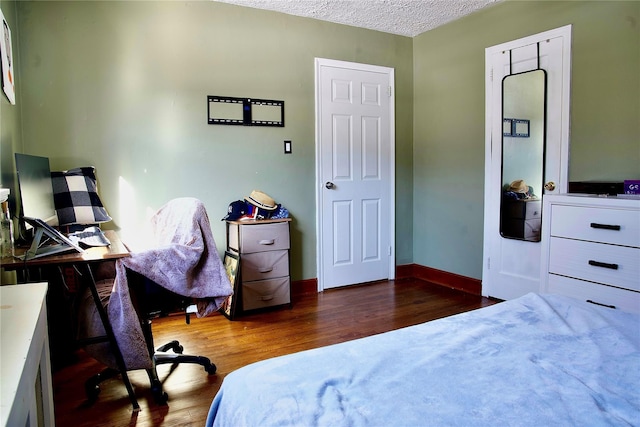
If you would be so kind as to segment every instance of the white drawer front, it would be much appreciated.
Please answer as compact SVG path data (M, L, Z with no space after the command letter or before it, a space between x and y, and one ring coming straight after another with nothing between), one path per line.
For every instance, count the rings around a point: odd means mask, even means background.
M562 275L618 287L640 291L640 249L560 238L552 237L550 241L549 264L549 272Z
M553 205L552 207L551 236L572 238L590 241L640 247L640 212L636 210L624 210L618 209Z
M275 223L256 225L241 225L241 253L248 253L277 250L289 249L289 226L287 222Z
M640 313L640 293L587 282L556 275L549 274L548 292L567 296L586 301L591 301L596 303L615 307L621 310L631 312Z
M289 257L287 249L281 251L272 251L253 253L243 255L241 261L242 281L248 281L261 280L271 278L289 276Z
M242 283L242 294L243 310L249 310L274 306L290 303L290 281L288 276L283 278L273 279Z

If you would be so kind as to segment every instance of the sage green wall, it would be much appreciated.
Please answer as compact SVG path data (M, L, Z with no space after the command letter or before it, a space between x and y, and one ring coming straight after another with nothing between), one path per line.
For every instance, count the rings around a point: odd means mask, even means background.
M135 224L171 198L191 195L205 201L219 250L226 245L222 218L229 202L246 196L254 189L261 189L288 208L292 215L292 279L316 278L315 199L315 138L314 57L318 57L395 67L396 145L397 258L399 263L412 262L412 224L403 208L412 204L412 107L413 88L412 39L282 14L212 2L125 1L121 2L29 2L17 2L20 31L20 49L24 64L21 76L25 152L49 157L54 170L92 164L96 166L101 196L126 239ZM220 95L284 100L286 104L286 127L276 128L207 125L206 95ZM293 141L293 154L283 155L283 140Z
M22 146L21 123L21 117L20 110L17 106L10 103L1 88L0 90L0 134L0 187L10 189L9 205L15 207L15 196L17 192L17 185L14 172L15 166L13 153L20 150ZM18 75L20 71L20 57L16 47L17 23L15 1L0 1L0 7L12 33L13 65L14 74ZM0 284L16 283L15 273L0 269ZM15 79L15 95L19 100L21 80Z
M569 180L620 180L640 177L640 2L584 1L509 1L486 9L414 38L414 263L478 279L482 276L483 211L485 110L484 65L485 48L505 42L573 23Z

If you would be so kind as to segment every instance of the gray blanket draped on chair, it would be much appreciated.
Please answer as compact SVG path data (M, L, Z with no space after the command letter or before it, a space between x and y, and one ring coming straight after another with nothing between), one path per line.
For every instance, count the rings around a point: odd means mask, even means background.
M217 250L206 211L202 202L194 198L178 198L166 203L151 219L151 241L147 245L148 249L132 252L130 257L119 259L116 263L116 275L108 307L108 314L119 347L122 353L128 370L152 368L152 363L137 316L131 300L127 278L127 269L137 272L161 286L173 292L196 300L198 318L206 316L218 310L220 306L233 291Z

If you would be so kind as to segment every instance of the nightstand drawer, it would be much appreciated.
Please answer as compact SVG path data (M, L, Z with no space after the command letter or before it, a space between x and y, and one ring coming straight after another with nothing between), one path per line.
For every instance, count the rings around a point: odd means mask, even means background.
M272 279L242 283L242 296L243 310L250 310L286 304L290 304L290 280L288 276L283 278Z
M242 258L241 264L242 280L245 282L250 281L267 279L277 277L289 276L289 253L286 249L279 251L270 251L245 254Z
M628 210L573 206L553 205L551 214L553 218L551 225L551 235L590 241L637 247L640 247L640 213L636 210Z
M593 283L550 274L548 284L548 292L568 296L584 301L590 301L602 305L613 306L624 311L640 313L640 293L597 284Z
M288 222L283 222L279 223L261 223L241 224L233 223L229 225L228 238L229 239L228 246L233 249L242 253L248 253L277 250L282 250L289 249L289 226Z
M541 219L541 201L533 199L527 199L523 200L503 200L503 216L508 218L529 219Z
M548 272L566 276L633 290L640 291L640 249L553 237L550 241L549 260Z

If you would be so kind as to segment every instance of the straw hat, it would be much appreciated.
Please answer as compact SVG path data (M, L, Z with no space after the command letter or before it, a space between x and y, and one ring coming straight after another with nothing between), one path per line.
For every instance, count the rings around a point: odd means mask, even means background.
M516 180L510 183L509 191L511 191L517 193L528 193L529 189L529 187L525 182L525 181L521 179L522 180Z
M255 206L266 210L271 211L275 210L277 207L275 200L263 192L258 190L255 190L251 192L250 196L244 198L249 203Z

